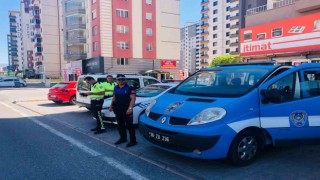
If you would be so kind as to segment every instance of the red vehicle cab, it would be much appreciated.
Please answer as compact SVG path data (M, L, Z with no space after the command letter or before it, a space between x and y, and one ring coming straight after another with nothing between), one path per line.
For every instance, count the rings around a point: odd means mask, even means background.
M51 100L56 103L68 103L74 105L76 100L76 81L72 81L68 82L62 82L55 85L49 89L48 98L48 100Z

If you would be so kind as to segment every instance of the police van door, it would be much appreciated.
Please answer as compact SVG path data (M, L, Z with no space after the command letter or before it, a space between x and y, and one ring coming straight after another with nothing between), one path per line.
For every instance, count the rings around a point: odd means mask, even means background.
M310 87L306 86L313 83L308 82L308 75L312 80L316 80L316 75L318 71L320 76L320 63L318 68L311 68L304 69L299 66L289 70L275 77L261 86L260 91L260 117L261 127L267 130L272 137L274 144L278 146L300 144L320 144L320 112L319 108L320 96L320 91L319 86L310 91ZM319 81L314 83L320 83L320 77Z

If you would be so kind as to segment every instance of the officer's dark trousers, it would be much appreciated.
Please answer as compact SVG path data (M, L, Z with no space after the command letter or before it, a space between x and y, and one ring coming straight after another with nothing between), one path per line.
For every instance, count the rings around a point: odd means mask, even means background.
M118 125L118 130L120 135L120 139L125 140L127 139L126 127L129 131L130 139L131 142L136 142L135 131L135 129L133 123L133 116L132 114L128 115L127 116L126 112L128 108L127 107L123 108L119 107L121 108L118 108L114 109L114 113L115 113Z
M102 106L104 101L103 100L103 99L99 100L91 100L91 105L93 116L94 117L95 117L97 124L96 128L99 129L105 129L103 122L101 110L102 110Z

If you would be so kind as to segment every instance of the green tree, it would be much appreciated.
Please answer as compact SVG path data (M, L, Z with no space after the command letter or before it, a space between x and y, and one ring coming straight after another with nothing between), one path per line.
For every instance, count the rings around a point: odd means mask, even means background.
M209 67L213 67L220 64L224 64L239 63L243 62L241 57L239 55L235 55L227 54L222 56L218 56L214 58L213 58L209 66Z

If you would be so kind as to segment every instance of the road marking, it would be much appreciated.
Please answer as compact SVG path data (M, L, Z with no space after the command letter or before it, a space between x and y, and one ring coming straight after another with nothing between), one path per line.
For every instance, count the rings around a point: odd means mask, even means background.
M112 158L104 156L100 153L90 148L78 141L71 137L64 134L45 124L41 122L35 118L29 116L17 110L11 106L1 102L1 104L7 107L23 116L27 118L36 124L48 130L52 133L62 138L72 144L76 146L83 151L95 157L100 156L101 159L110 165L121 171L124 174L129 176L133 179L140 180L146 180L148 179L143 176L142 176L133 170L132 170L127 166L123 165L119 162Z

